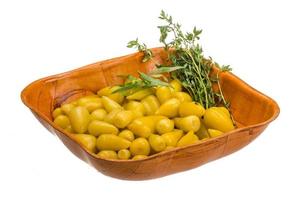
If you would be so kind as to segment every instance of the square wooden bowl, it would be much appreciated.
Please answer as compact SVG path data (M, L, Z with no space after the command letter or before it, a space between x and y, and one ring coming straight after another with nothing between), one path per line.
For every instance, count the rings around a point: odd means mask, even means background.
M134 53L134 54L102 61L64 73L51 76L37 80L30 84L22 91L21 96L23 102L32 112L35 116L49 131L58 136L68 149L81 159L94 167L99 171L106 175L121 179L134 180L142 180L156 178L182 171L194 168L232 153L240 149L248 144L256 138L279 114L279 107L275 101L263 94L253 88L231 73L221 73L220 79L223 91L226 98L231 104L231 111L238 126L238 128L219 137L210 139L199 143L184 147L176 148L150 156L146 159L133 161L131 160L124 161L120 160L107 160L99 158L74 140L72 134L66 132L53 123L51 114L54 109L64 103L98 90L103 87L122 83L122 79L116 75L129 74L137 75L137 71L147 72L153 68L154 64L150 62L141 63L142 53ZM162 48L151 49L155 55L154 60L159 63L164 63L166 60L166 54Z

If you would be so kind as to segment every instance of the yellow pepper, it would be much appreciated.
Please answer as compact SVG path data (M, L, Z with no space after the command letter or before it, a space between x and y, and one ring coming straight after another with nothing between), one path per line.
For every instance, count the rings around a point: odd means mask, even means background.
M159 115L163 115L168 117L170 118L177 117L178 115L178 110L180 105L180 101L176 98L171 98L163 103L158 109L155 113L155 114Z
M113 100L105 96L102 97L102 102L104 107L107 112L110 112L115 109L123 109L120 104L119 104Z
M115 151L111 150L103 150L101 151L96 155L100 158L105 159L118 159L117 153Z
M186 146L192 144L193 144L199 140L197 136L195 135L193 131L190 131L180 139L177 144L178 147Z
M112 150L117 151L122 149L126 149L130 146L131 142L127 140L116 135L110 134L103 134L99 136L97 140L97 148L100 150Z
M148 156L150 153L150 145L147 139L143 138L138 138L134 140L130 145L130 150L131 154L135 156L136 155L144 155Z
M87 131L90 120L90 115L88 111L85 107L79 106L75 107L74 107L70 110L69 115L70 122L75 132L81 134L86 132Z
M128 129L134 133L136 135L140 137L148 138L151 135L149 134L155 133L155 128L158 121L167 117L164 116L154 115L152 116L147 116L138 118L134 120L128 125Z
M213 137L217 137L223 134L224 133L218 130L212 129L208 129L209 136L210 135L213 139Z
M148 89L143 89L136 92L126 97L129 100L140 100L152 94L153 94L153 90L150 88L146 88Z
M205 110L201 105L194 102L182 102L179 107L179 113L180 117L185 117L191 115L195 115L199 117L202 117L204 115L205 111Z
M156 95L160 103L163 104L163 103L171 98L172 98L172 92L170 87L164 86L160 86L162 87L158 87L156 90Z
M171 81L170 84L176 93L177 92L181 92L182 90L182 86L181 82L177 79L175 79Z
M94 120L89 124L88 129L89 134L96 136L98 136L102 134L112 134L117 135L119 131L118 128L111 124L103 121Z
M122 93L118 92L113 92L119 88L119 86L115 86L111 87L108 86L108 87L103 88L98 91L97 94L97 95L101 97L106 96L119 104L122 104L124 100L124 95Z
M154 151L159 152L165 150L166 146L166 143L163 137L159 135L153 134L152 133L149 137L149 141L150 145Z
M173 95L173 97L177 98L180 102L191 102L192 100L191 96L187 93L185 92L174 92Z
M177 143L182 136L183 135L183 131L182 130L178 130L178 129L171 132L165 133L162 136L165 141L167 146L171 146L174 147L178 144Z
M77 141L89 150L94 153L96 152L96 137L92 135L86 134L75 134L74 137L76 141Z
M232 121L228 113L224 111L224 108L216 107L211 107L206 110L204 116L204 122L207 127L211 129L215 129L223 132L227 132L233 130L234 128L233 122Z
M118 155L117 153L119 159L122 160L128 160L131 156L131 154L129 150L125 149L122 149L118 151Z
M134 114L131 112L133 111L123 110L119 112L114 116L113 121L113 123L116 127L121 128L125 128L133 119L134 118Z
M201 123L199 117L198 117L194 115L191 115L186 117L180 118L176 118L174 119L175 123L175 126L179 129L183 130L185 132L193 131L195 132L199 130Z
M133 112L134 116L134 118L136 118L141 117L145 115L146 111L143 104L141 102L135 101L129 101L128 103L124 105L124 108L127 110L129 110Z
M154 95L150 95L145 98L141 100L141 102L143 105L145 109L146 113L146 115L151 115L155 114L155 113L158 109L160 106L159 100Z

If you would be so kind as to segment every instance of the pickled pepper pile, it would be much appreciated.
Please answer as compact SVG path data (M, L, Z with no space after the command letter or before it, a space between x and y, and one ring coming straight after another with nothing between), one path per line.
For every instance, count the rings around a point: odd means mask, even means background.
M63 104L59 107L55 108L52 114L54 123L61 129L66 132L89 152L100 158L105 159L135 160L144 159L154 154L193 144L202 142L210 138L218 137L224 133L233 130L234 126L228 110L224 107L212 107L205 109L199 103L193 102L192 97L184 90L180 81L175 79L169 81L169 86L161 86L128 90L125 92L117 92L120 86L111 86L100 89L96 94L82 97L74 101Z

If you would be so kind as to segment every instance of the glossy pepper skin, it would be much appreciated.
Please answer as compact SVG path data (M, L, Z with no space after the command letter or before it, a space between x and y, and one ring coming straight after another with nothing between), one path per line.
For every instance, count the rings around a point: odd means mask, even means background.
M124 130L119 133L119 137L121 137L128 140L132 142L135 138L135 137L132 131L126 129Z
M133 156L132 160L139 160L147 158L149 156L143 155L136 155L134 156Z
M200 128L201 123L199 117L198 117L194 115L191 115L186 117L180 118L176 118L174 119L175 123L175 126L179 129L183 130L185 132L193 131L195 132L199 130Z
M163 137L159 135L155 134L151 134L149 137L149 142L152 149L157 152L161 152L161 151L165 150L166 146L166 143Z
M134 133L136 135L140 137L148 138L150 135L151 134L155 133L156 129L156 125L159 120L167 118L165 116L153 115L151 116L147 116L138 118L134 120L128 125L128 129Z
M134 118L134 119L140 117L144 116L146 113L146 111L143 104L141 102L135 101L129 101L128 103L124 105L124 108L127 110L129 110L133 112Z
M74 109L75 105L70 103L66 103L68 104L63 104L61 107L62 113L68 116L70 112L72 109L73 107Z
M91 112L95 110L103 107L101 98L100 98L96 95L91 95L93 96L89 96L83 97L78 100L77 101L77 105L79 106L83 106L83 107L87 108L88 111Z
M74 137L76 141L77 141L89 150L94 153L96 152L96 137L92 135L86 134L75 134Z
M177 92L181 92L182 90L182 86L181 82L177 79L175 79L171 81L170 84L176 93Z
M206 140L211 138L218 137L234 128L229 110L224 107L212 107L205 110L199 103L193 102L192 98L188 93L184 91L180 81L176 80L172 80L169 87L165 86L161 86L150 88L134 88L129 91L118 93L113 91L121 86L106 87L98 91L98 95L91 95L83 97L71 102L66 103L52 111L53 122L61 128L82 146L99 158L103 159L136 160L145 159L153 154L197 143L200 140Z
M97 94L97 95L101 97L105 96L118 103L118 104L122 104L124 100L124 96L123 94L118 92L113 92L119 88L119 86L115 86L111 87L108 86L108 87L103 88L98 91Z
M223 134L224 133L218 130L212 129L208 129L208 134L209 132L210 137L217 137Z
M131 155L130 151L126 149L122 149L118 151L118 155L117 153L119 159L122 160L126 160L130 159Z
M156 95L160 103L163 104L163 103L171 98L172 98L173 92L171 88L166 86L160 86L162 87L158 87L156 90Z
M215 129L220 131L222 132L226 132L230 131L234 129L234 126L229 114L223 109L225 108L217 107L211 107L206 110L204 116L204 122L208 129Z
M97 140L97 146L98 150L111 150L118 151L122 149L126 149L130 146L131 142L127 140L116 135L110 134L103 134L99 136Z
M52 116L54 120L57 116L64 114L63 113L61 108L60 108L56 108L52 113Z
M205 109L201 105L194 102L182 102L179 107L179 116L181 117L185 117L191 115L196 115L198 117L202 117L204 115L205 111Z
M100 135L105 134L112 134L117 135L119 131L118 128L111 124L103 121L94 120L89 124L88 129L89 134L93 135L97 137Z
M143 155L148 156L150 153L150 145L147 139L143 138L138 138L134 140L130 145L130 151L134 156L139 155Z
M91 114L91 120L100 120L100 121L104 120L104 119L107 114L107 112L103 109L102 108L94 110Z
M64 115L59 115L54 119L54 123L58 125L60 127L64 129L65 129L70 125L70 121L68 117Z
M152 95L150 95L141 100L141 102L143 105L145 109L146 115L154 115L157 110L159 109L160 105L159 101L156 96Z
M115 116L121 111L124 109L116 108L118 109L115 109L111 111L104 117L103 121L107 122L108 123L113 124ZM100 121L102 121L101 119Z
M112 110L119 109L123 109L122 106L115 101L109 98L110 97L103 96L102 99L103 106L107 112L111 112Z
M115 151L111 150L103 150L101 151L96 155L100 158L105 159L118 159L117 153Z
M147 89L140 90L126 97L129 100L141 100L146 97L152 94L153 94L153 90L151 88L147 88Z
M184 92L174 92L173 95L173 97L177 98L180 102L192 102L192 98L188 93Z
M180 101L176 98L171 98L163 103L158 109L155 113L155 114L159 115L163 115L169 118L173 118L178 116L178 110L180 105Z
M134 118L134 113L131 111L125 110L123 110L119 112L114 116L113 121L113 123L116 127L121 128L125 128Z
M177 143L179 140L183 135L183 131L181 130L175 129L177 130L171 131L173 132L164 133L162 136L165 141L165 142L168 148L168 146L176 147Z
M186 146L192 144L196 143L199 139L198 139L197 135L195 135L193 131L190 131L180 139L177 144L178 147Z
M72 127L76 133L83 134L81 133L86 133L90 120L90 115L88 111L85 107L81 106L76 106L71 109L68 116L69 116L70 122L72 126Z
M162 134L173 131L174 127L174 121L167 118L159 120L156 124L156 131L160 134Z

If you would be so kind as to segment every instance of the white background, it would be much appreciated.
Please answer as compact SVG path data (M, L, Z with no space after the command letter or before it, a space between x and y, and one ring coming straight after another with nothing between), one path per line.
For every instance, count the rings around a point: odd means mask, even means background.
M0 106L0 199L140 199L229 199L299 199L300 172L299 157L299 88L299 80L297 72L299 68L300 26L300 8L296 1L192 1L188 0L134 1L74 1L35 1L31 0L23 1L8 0L0 2L0 86L1 91ZM157 18L162 8L188 29L195 25L203 29L201 41L206 56L211 56L220 63L231 65L237 75L254 87L275 99L281 107L281 113L278 119L270 125L260 137L248 146L234 154L192 170L158 179L139 182L117 180L103 175L75 157L60 141L41 126L26 107L22 103L19 96L22 89L35 79L73 69L97 61L134 52L126 47L126 42L137 37L152 47L157 46L159 33L156 27L159 23Z

